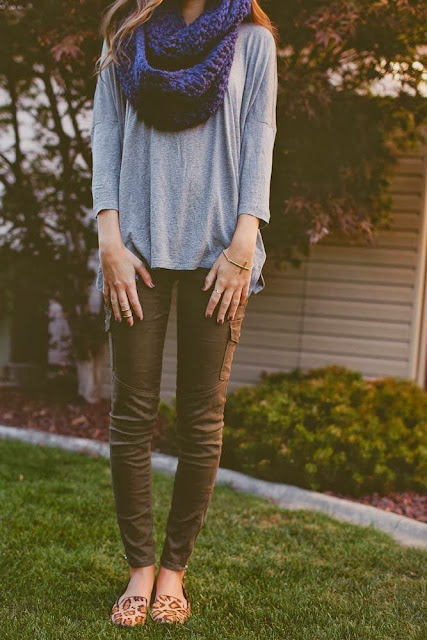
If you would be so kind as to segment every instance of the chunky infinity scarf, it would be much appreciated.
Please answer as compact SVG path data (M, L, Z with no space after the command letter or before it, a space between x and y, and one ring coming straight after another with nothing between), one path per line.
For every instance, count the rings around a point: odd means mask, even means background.
M130 61L121 58L117 67L118 75L124 94L146 123L162 130L178 130L192 127L205 121L218 110L223 103L233 60L239 24L251 13L251 0L209 0L204 12L187 26L182 13L180 0L165 0L154 11L149 20L137 27L123 48Z

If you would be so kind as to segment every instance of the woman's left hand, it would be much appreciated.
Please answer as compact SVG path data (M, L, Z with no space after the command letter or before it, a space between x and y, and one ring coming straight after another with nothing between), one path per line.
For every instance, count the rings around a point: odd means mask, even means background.
M217 315L217 323L223 323L226 315L229 320L234 318L237 307L245 301L248 295L252 270L242 269L236 265L228 261L223 252L221 252L205 279L205 283L202 289L207 291L215 282L215 286L208 303L205 313L205 317L211 317L219 301L221 301ZM230 259L241 264L245 264L249 267L253 266L254 249L248 252L247 245L244 251L239 249L235 244L232 244L225 250Z

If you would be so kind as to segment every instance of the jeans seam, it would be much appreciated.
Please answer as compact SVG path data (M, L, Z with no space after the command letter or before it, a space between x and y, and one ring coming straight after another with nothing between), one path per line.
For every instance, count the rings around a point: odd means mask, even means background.
M180 570L187 570L188 568L188 564L177 563L169 561L165 559L160 559L160 564L166 568L179 571ZM170 565L168 566L165 565Z
M149 392L142 389L138 388L123 381L119 378L118 377L114 370L112 370L112 376L114 379L118 384L123 386L144 396L152 398L158 396L159 394L157 391Z
M217 391L219 391L225 382L222 380L218 383L212 387L201 389L192 390L188 391L182 388L177 386L176 390L177 396L188 398L194 397L199 398L206 396L209 397Z

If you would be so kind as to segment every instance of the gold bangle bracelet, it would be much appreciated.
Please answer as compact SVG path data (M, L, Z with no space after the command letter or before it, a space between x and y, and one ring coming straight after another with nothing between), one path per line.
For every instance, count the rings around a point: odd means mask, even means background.
M242 265L234 261L226 254L225 249L223 249L223 253L229 262L239 267L247 270L250 270L254 267L248 267L244 265Z

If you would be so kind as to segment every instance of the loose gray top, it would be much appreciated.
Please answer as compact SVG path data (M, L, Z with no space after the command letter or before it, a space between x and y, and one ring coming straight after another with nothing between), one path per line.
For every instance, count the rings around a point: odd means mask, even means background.
M262 269L266 255L260 230L268 224L270 217L269 199L273 149L276 133L277 59L274 38L267 28L251 23L242 23L239 28L234 57L224 102L220 109L204 123L178 132L163 132L144 124L122 94L114 64L108 66L98 77L94 100L91 134L93 161L92 187L94 216L104 209L119 210L120 232L124 245L142 260L150 270L160 267L171 269L194 269L200 266L211 268L223 249L230 245L237 223L237 216L244 212L260 218L249 292L258 293L265 285ZM102 268L99 264L96 289L103 290Z

